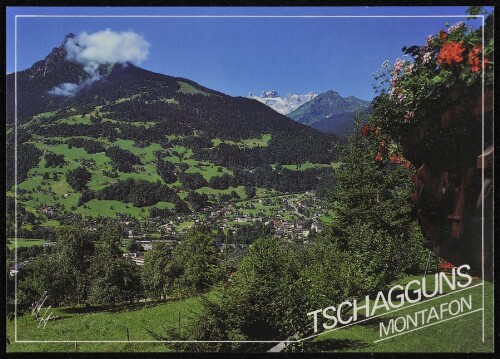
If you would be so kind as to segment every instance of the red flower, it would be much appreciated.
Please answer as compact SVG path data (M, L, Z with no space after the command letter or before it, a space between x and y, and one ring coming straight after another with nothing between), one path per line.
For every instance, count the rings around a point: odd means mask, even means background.
M474 57L476 57L480 55L482 51L480 47L476 45L474 45L470 51L469 54L469 58Z
M403 159L402 164L405 168L410 169L411 169L413 165L412 164L411 162L406 159Z
M481 69L479 55L480 57L481 52L481 48L479 46L475 45L474 46L470 51L468 57L468 63L471 67L471 71L473 72L477 72ZM488 63L488 59L484 58L484 64L482 65L486 66Z
M374 159L379 162L382 161L383 157L381 153L379 152L378 152L375 157Z
M445 39L449 36L448 35L445 30L441 30L439 33L439 36L441 40L447 40Z
M373 128L372 126L368 124L369 125L364 125L361 129L361 133L363 137L365 137L373 133Z
M439 264L439 268L441 271L445 271L450 270L455 267L455 265L449 262L442 261L441 260Z
M406 168L411 168L412 166L411 162L410 162L405 158L404 157L399 155L400 154L393 153L390 157L390 161L395 164L398 164L403 166Z
M437 59L440 65L447 64L451 64L449 65L461 63L463 60L463 55L462 55L465 50L462 45L462 42L451 42L443 45L441 50L438 55Z
M397 154L393 153L392 155L391 153L390 159L392 163L396 163L395 164L400 162L400 158Z
M480 63L479 58L475 57L471 58L470 57L468 62L471 67L471 71L474 72L474 73L479 71L480 69Z

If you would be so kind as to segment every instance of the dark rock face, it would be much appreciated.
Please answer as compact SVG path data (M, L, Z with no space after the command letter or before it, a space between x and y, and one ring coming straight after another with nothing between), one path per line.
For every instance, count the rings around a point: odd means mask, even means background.
M418 168L413 177L414 188L412 198L425 240L424 245L443 259L455 265L468 264L475 275L482 276L484 271L484 279L491 280L493 273L493 148L492 140L493 106L486 92L485 105L485 139L483 148L482 141L482 111L476 102L481 102L481 98L471 101L457 101L457 105L443 111L441 119L441 143L431 140L429 135L415 133L407 139L405 155ZM424 148L431 145L432 151Z
M91 77L84 69L82 65L67 60L67 53L65 45L67 40L75 36L74 34L68 34L61 45L55 48L42 60L36 62L28 69L18 72L17 77L18 88L17 89L17 95L19 99L29 99L29 101L18 101L18 122L23 122L25 118L31 115L49 110L48 105L57 105L63 102L64 98L52 96L48 93L53 87L61 85L63 83L79 83ZM7 79L7 122L14 122L14 84L15 78L14 74L8 74Z

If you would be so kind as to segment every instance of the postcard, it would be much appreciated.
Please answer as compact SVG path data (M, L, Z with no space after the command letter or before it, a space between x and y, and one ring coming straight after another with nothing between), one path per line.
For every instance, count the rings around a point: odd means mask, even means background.
M346 353L493 352L494 279L493 274L493 130L494 8L477 6L311 7L14 7L7 7L6 198L7 352L89 352Z

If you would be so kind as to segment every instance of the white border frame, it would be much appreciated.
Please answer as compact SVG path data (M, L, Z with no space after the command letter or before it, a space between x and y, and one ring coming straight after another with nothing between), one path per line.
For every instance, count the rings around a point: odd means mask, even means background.
M17 210L17 141L17 72L17 18L24 18L480 18L482 22L482 44L484 49L484 35L485 15L355 15L351 16L347 15L15 15L14 54L14 75L15 81L14 90L15 94L14 125L14 140L15 144L14 153L14 178L15 184L14 189L15 207L14 205L15 265L17 265L17 227L18 223ZM110 341L50 340L46 341L24 340L18 340L17 335L17 272L15 278L14 312L15 329L14 342L19 343L76 343L120 343L240 343L298 343L327 333L336 330L342 329L366 320L382 316L396 311L391 311L351 324L325 331L308 337L295 340L267 341L136 341L130 340ZM482 285L482 307L466 314L482 311L482 342L485 343L485 319L484 252L484 197L482 203L482 272L482 283L464 289L468 289ZM485 70L482 66L482 148L484 152L484 139L485 101L484 97L485 87ZM484 163L485 159L482 155L482 182L484 185ZM482 56L482 63L484 63L484 50ZM398 335L405 334L412 331L406 331ZM415 304L425 303L429 301L423 301ZM438 324L445 321L443 320L433 324ZM422 329L431 325L418 328ZM447 320L463 316L461 315Z

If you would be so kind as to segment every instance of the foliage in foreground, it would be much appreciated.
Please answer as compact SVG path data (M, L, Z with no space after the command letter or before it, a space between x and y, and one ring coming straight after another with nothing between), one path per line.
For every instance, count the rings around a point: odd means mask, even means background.
M384 289L392 282L406 273L423 273L430 257L429 252L422 248L420 234L411 217L409 175L409 169L403 166L382 163L375 158L378 144L372 138L361 136L359 119L356 130L351 136L342 159L344 165L335 175L335 199L338 205L334 224L311 243L288 242L278 238L261 238L251 245L248 253L218 299L204 299L203 310L192 323L189 330L181 332L171 327L164 333L153 333L158 338L175 338L179 340L214 340L220 343L174 344L177 349L185 351L258 351L263 349L259 343L221 343L221 341L236 341L283 340L297 334L302 336L310 331L311 319L306 315L310 311L336 304L353 296L364 296ZM435 271L437 262L434 256L427 267Z

